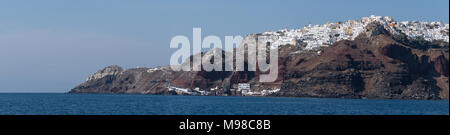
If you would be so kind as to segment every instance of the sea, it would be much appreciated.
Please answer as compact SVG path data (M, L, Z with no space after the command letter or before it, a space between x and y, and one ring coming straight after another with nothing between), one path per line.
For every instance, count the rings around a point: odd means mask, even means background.
M109 94L76 94L54 93L0 93L0 115L449 115L449 100L383 100L361 99L343 99L321 98L304 98L282 97L246 97L224 96L180 96L158 95Z

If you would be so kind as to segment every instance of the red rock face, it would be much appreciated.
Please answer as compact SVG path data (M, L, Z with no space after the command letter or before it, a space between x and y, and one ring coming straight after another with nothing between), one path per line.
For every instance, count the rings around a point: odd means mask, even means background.
M345 98L357 98L398 99L448 99L448 81L449 69L448 52L448 46L439 48L433 48L433 51L416 49L409 44L396 40L392 36L382 31L378 28L372 30L371 36L359 36L353 41L344 40L335 43L329 47L319 49L322 53L318 54L316 50L304 50L300 53L292 53L300 50L300 46L282 46L279 50L279 70L278 79L271 83L259 83L259 75L264 73L250 71L228 72L178 72L170 71L171 75L161 71L149 73L139 69L127 70L121 74L109 76L84 83L74 88L71 92L78 93L82 92L99 93L130 93L153 94L172 94L165 89L166 77L170 78L171 85L183 88L200 88L206 90L217 87L219 92L225 93L239 83L250 83L253 91L268 89L280 88L282 90L270 96L322 97Z
M391 44L381 48L381 53L386 56L404 63L407 65L409 72L424 75L433 74L434 70L429 70L433 68L433 64L430 60L429 56L425 55L420 56L419 58L416 54L412 53L411 49L401 45Z
M441 55L439 56L434 59L433 58L434 65L434 69L441 75L448 77L449 75L449 62L445 57L444 55Z

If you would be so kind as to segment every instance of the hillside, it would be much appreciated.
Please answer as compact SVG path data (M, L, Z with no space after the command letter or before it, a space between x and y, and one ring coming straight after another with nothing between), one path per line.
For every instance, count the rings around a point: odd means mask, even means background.
M281 40L290 40L282 36L276 41L259 41L255 43L248 42L248 38L264 35L265 34L251 34L246 36L240 47L270 43L279 48L278 78L275 82L267 83L258 82L260 71L230 71L210 72L200 71L178 72L172 71L167 65L155 68L138 68L125 70L118 66L109 66L88 77L87 81L72 89L69 93L125 93L148 94L173 94L196 95L229 95L240 96L244 93L235 91L239 83L247 83L251 85L251 92L266 96L309 97L354 98L387 99L420 99L424 100L435 99L448 99L449 84L448 80L449 72L449 56L448 37L433 38L418 38L404 33L393 31L398 29L381 21L374 21L367 24L353 36L345 39L335 39L327 45L318 46L308 40L300 40L305 37L300 34L300 38L294 38L295 42L281 44ZM214 49L204 54L196 54L208 56L220 50ZM430 37L440 37L434 35Z

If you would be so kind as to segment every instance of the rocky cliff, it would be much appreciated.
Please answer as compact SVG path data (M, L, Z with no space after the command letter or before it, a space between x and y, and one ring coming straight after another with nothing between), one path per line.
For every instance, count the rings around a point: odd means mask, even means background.
M449 57L448 42L424 48L417 48L418 43L422 43L431 46L432 42L416 42L411 39L406 39L392 34L378 24L372 24L367 26L361 34L353 40L343 40L336 42L329 46L310 50L303 50L304 44L279 46L279 73L276 82L264 83L259 82L260 71L219 71L207 72L203 71L193 72L175 72L166 66L155 68L140 68L124 70L117 66L108 67L88 77L87 81L72 89L69 93L127 93L150 94L177 94L177 92L171 91L168 86L187 89L198 89L206 91L211 95L241 95L231 90L236 88L238 83L249 83L253 91L274 90L280 90L266 96L314 97L349 98L394 99L448 99L449 83L448 84ZM248 43L244 40L240 47L246 47L260 43ZM205 55L218 51L216 50L196 55ZM253 34L247 36L246 38L259 35ZM248 54L257 52L245 52Z

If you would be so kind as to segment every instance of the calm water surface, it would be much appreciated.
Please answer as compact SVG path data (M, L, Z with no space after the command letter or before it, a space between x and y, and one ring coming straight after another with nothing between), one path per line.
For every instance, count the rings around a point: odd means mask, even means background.
M0 95L0 114L3 115L94 115L343 115L437 115L449 115L449 100L430 101L420 100L373 100L351 99L330 99L308 98L292 98L270 97L228 97L206 96L176 96L154 95L124 95L102 94L60 94L54 93L50 94L20 93L12 93L10 94L4 93Z

